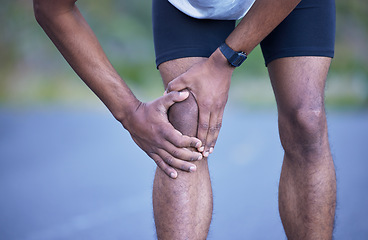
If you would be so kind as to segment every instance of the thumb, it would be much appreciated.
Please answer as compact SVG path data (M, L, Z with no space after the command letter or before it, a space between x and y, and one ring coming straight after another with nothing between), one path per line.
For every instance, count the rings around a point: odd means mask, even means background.
M165 108L167 111L175 102L179 102L183 101L188 98L189 94L189 92L188 91L184 91L180 92L173 91L173 92L168 93L165 95L161 97L161 102L162 104Z
M181 76L178 77L174 79L170 82L168 84L166 90L168 93L172 91L179 91L183 90L187 88L187 85L185 81L185 78Z

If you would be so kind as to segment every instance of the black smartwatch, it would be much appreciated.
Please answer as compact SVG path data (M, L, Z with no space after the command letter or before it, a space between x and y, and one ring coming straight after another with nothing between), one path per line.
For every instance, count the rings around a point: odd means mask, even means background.
M223 43L219 48L222 53L227 59L230 65L234 66L235 67L239 67L247 58L247 54L241 51L237 52L232 49L225 43Z

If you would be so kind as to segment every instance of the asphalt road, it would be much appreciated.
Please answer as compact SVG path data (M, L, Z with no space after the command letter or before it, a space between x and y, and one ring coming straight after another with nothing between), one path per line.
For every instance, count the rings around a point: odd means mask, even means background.
M107 112L51 107L19 110L2 107L0 111L0 240L103 239L107 240L122 239L155 239L155 235L151 199L151 191L155 165L133 142L127 132ZM275 111L257 111L243 110L229 107L226 113L222 130L215 151L210 159L210 165L214 196L214 213L209 238L214 240L231 239L285 239L277 207L277 188L283 153L278 137L277 124L277 115ZM368 110L339 112L333 111L328 113L331 146L337 171L338 183L338 203L335 236L336 240L368 239Z

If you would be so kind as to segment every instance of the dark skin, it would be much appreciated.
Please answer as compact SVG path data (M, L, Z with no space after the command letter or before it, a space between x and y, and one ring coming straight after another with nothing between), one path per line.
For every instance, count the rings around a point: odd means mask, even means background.
M34 0L35 12L37 20L65 58L85 83L89 86L130 133L133 139L158 165L153 190L153 202L157 234L160 239L206 239L212 215L212 194L207 161L208 155L213 151L221 126L223 114L227 99L233 69L218 49L208 58L184 58L163 63L159 67L168 94L150 103L141 103L133 94L111 65L92 31L80 13L73 0ZM285 153L279 188L279 209L286 235L290 239L331 239L336 198L336 182L331 154L329 148L323 98L324 85L330 62L330 58L318 57L295 57L275 60L269 64L268 69L278 105L280 137ZM225 41L234 50L240 50L249 54L253 49L267 35L293 10L300 0L257 0L248 13ZM189 116L185 125L179 120ZM180 94L180 90L189 90L193 96L187 92ZM172 105L169 122L167 112Z
M222 118L227 99L233 68L228 65L223 55L217 49L209 59L196 64L187 72L170 83L167 88L167 92L189 89L194 95L199 107L199 119L197 135L198 139L190 138L182 135L172 127L168 126L168 121L163 119L152 122L152 126L157 126L158 121L165 122L165 127L153 127L154 131L135 129L133 122L138 119L138 115L143 114L151 104L142 104L135 97L128 87L115 70L107 58L93 32L75 5L76 0L56 0L51 2L46 0L34 0L34 6L36 19L70 65L81 78L104 103L116 118L131 134L134 140L161 168L165 169L166 174L174 178L178 175L174 167L182 166L178 169L193 171L194 165L178 161L183 160L189 161L202 158L193 150L190 154L185 147L196 147L206 157L213 151L222 123ZM259 0L254 3L252 8L225 42L235 50L241 50L248 53L274 28L286 17L299 2L298 0L269 1ZM136 133L146 133L139 138ZM247 41L241 41L246 35ZM200 77L201 81L195 81Z
M279 123L280 137L285 153L279 188L279 209L282 222L288 239L332 239L336 199L336 183L335 172L328 141L327 126L324 108L324 86L331 59L324 57L297 57L273 60L268 67L279 111ZM225 105L226 105L232 72L234 68L230 67L218 48L208 59L188 58L175 60L163 63L159 68L168 92L174 90L189 89L195 96L199 111L199 122L192 124L190 129L198 128L197 136L205 144L202 150L205 158L213 151L220 129ZM199 168L202 172L197 172L194 177L178 176L177 183L167 182L158 168L156 172L154 188L154 200L155 220L159 239L206 239L212 215L212 195L207 164ZM225 41L232 49L248 53L284 19L300 1L277 1L257 0L249 12ZM192 212L198 205L207 206L199 211ZM182 116L178 113L175 117L179 120ZM183 69L180 73L173 69ZM195 186L203 186L198 191ZM176 191L182 188L187 191ZM173 204L167 205L168 200Z

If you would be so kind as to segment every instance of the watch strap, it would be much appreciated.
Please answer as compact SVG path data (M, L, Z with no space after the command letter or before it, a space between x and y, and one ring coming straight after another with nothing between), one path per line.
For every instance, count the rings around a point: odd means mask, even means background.
M222 53L227 59L230 65L234 66L235 67L239 67L247 58L247 54L241 51L237 52L232 49L225 43L223 43L219 48Z

